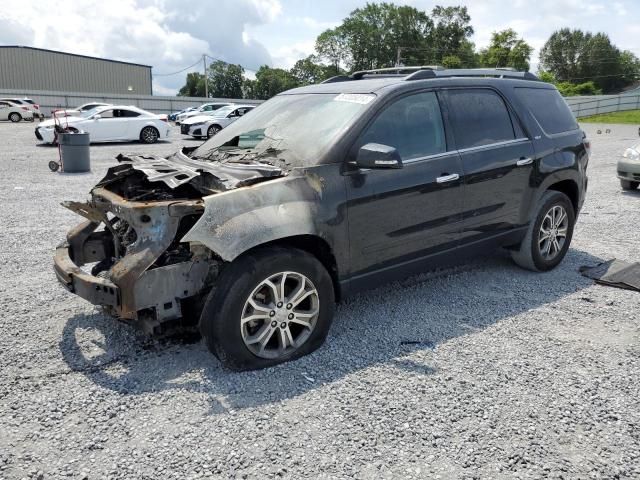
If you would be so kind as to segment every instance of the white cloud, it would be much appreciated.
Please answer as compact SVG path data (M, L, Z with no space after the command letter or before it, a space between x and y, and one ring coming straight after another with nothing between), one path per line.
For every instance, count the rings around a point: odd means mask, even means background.
M196 62L204 53L220 59L255 69L259 65L272 63L271 55L261 43L245 34L247 25L258 25L274 21L281 14L282 8L279 0L219 0L215 2L193 2L186 8L182 0L111 0L107 2L99 0L58 0L54 8L43 9L42 5L18 0L3 1L3 11L0 15L0 43L25 45L153 65L153 74L171 73ZM173 76L161 76L154 78L154 90L159 93L175 92L184 82L186 72ZM199 64L193 70L200 70Z

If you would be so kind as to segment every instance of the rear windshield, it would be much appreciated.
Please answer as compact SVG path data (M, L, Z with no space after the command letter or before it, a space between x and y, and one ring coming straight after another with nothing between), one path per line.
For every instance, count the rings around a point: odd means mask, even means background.
M518 97L524 104L547 134L556 134L576 130L578 126L573 114L565 101L557 90L553 89L546 89L519 87L514 89Z

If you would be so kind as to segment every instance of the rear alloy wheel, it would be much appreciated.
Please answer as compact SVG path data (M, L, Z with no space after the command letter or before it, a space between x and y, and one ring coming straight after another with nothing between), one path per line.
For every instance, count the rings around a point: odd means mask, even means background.
M640 182L631 181L627 180L622 180L621 178L620 182L622 189L627 191L636 190L640 184Z
M221 129L218 125L212 125L208 128L207 133L207 138L210 138L218 133Z
M331 323L334 307L334 292L331 277L320 261L307 252L291 248L269 247L240 257L223 270L207 300L200 319L200 329L208 347L226 367L236 370L247 370L267 367L303 356L315 350L324 342Z
M148 144L152 144L157 142L159 137L159 133L156 128L147 126L147 127L143 128L140 135L140 140L144 143Z
M539 201L537 214L535 218L530 224L524 239L517 250L511 252L513 260L521 267L535 271L547 271L553 269L562 261L568 250L572 237L575 221L575 215L572 203L565 194L555 191L547 191Z
M20 122L22 118L20 114L16 112L14 112L9 115L9 119L10 121L15 123Z

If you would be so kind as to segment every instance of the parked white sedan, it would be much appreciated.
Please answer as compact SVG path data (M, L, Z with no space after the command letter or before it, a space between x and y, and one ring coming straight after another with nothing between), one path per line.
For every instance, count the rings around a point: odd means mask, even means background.
M0 101L0 120L9 120L14 123L23 120L28 120L33 121L34 118L33 113L29 108L19 105L13 103L8 101Z
M206 117L199 117L189 125L186 133L194 137L199 138L205 137L210 138L224 128L256 107L255 105L233 105L228 107L224 107L218 110L214 115ZM180 132L184 133L182 128Z
M67 117L57 120L57 124L63 128L67 128L71 130L89 132L91 143L104 142L139 141L146 143L154 143L169 136L171 128L165 117L151 113L134 106L107 106L96 108L78 116ZM46 143L56 143L56 121L52 119L39 124L35 133L37 139Z

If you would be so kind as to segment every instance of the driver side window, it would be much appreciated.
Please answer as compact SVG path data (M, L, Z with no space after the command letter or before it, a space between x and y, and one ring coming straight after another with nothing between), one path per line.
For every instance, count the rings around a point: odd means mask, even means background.
M446 142L441 112L437 97L434 92L423 92L417 94L409 95L393 102L382 111L367 128L358 143L358 148L368 143L376 143L395 147L403 161L446 152Z
M106 110L99 112L99 114L101 119L107 119L112 118L114 117L114 113L113 109L108 109L110 110Z

